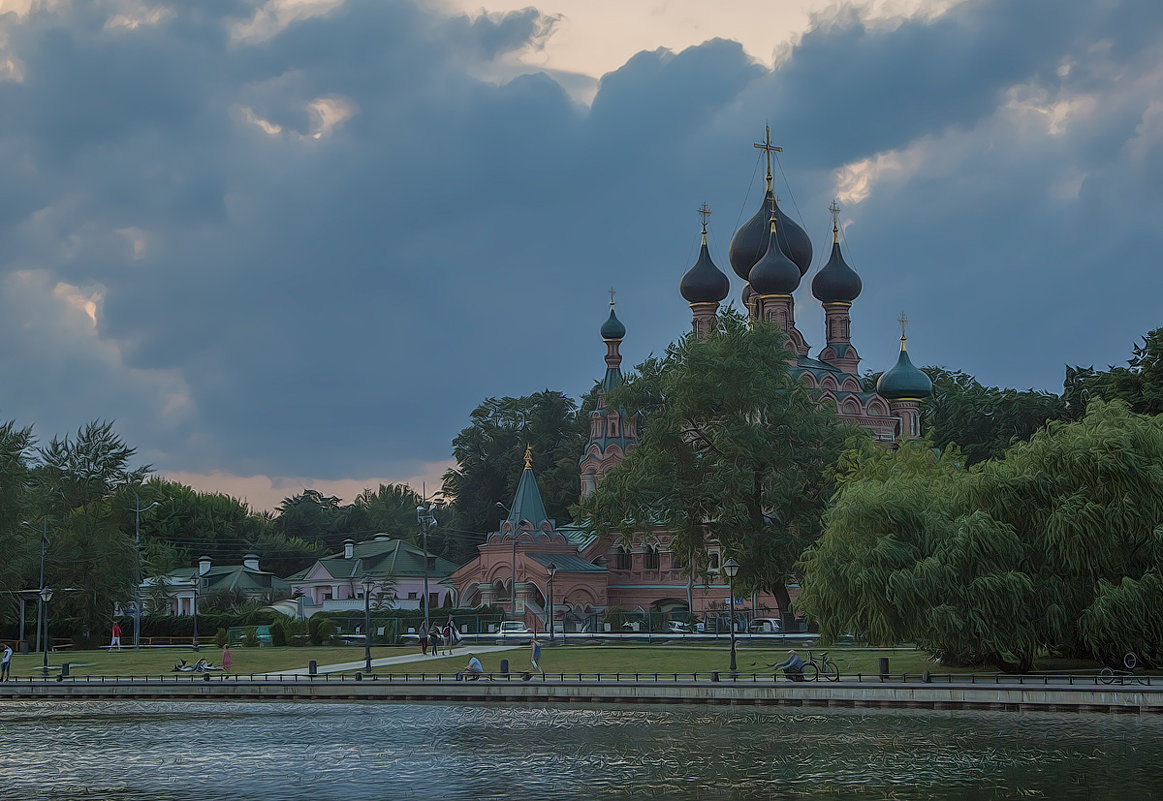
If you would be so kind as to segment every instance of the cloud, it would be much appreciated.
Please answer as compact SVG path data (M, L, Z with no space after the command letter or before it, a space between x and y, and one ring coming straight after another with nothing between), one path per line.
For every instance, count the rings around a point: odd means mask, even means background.
M853 310L855 339L869 369L883 369L894 357L894 319L903 306L913 321L914 358L971 370L987 382L1053 387L1065 362L1116 362L1157 319L1158 272L1144 269L1162 244L1141 210L1160 206L1163 129L1160 12L1149 2L1074 4L981 0L869 11L867 4L818 16L772 67L725 38L676 51L649 48L600 78L589 107L552 74L515 74L528 53L546 47L565 19L533 9L462 16L403 1L134 3L100 0L33 7L0 19L0 64L19 64L19 79L0 80L0 163L8 191L0 195L3 363L18 380L0 385L0 406L47 435L109 417L146 459L171 475L249 477L288 493L291 481L362 481L351 476L418 476L447 458L450 441L481 398L556 388L580 395L602 371L605 289L617 287L628 365L662 348L690 324L676 282L698 254L698 203L711 204L711 252L722 267L733 227L757 208L763 184L752 143L769 121L780 145L779 192L813 237L821 264L831 228L826 204L838 193L846 203L845 251L866 285ZM796 314L813 345L821 345L821 313L809 294L807 277Z

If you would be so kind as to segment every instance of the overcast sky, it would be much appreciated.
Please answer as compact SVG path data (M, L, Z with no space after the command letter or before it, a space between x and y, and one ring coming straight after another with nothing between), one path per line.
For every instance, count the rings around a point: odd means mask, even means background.
M813 238L817 259L797 295L797 320L815 351L823 344L822 315L808 288L828 252L831 198L840 198L847 257L866 287L853 309L853 337L868 369L885 369L896 358L898 313L908 313L913 360L967 371L989 384L1060 390L1064 365L1122 363L1136 338L1159 324L1163 277L1163 5L1156 0L865 0L849 3L802 0L549 0L539 7L454 0L0 0L0 418L34 425L42 440L103 418L164 475L268 507L309 485L345 498L381 481L439 482L453 437L482 398L552 388L580 396L604 370L599 330L614 285L630 366L688 329L690 314L676 287L698 253L698 204L709 203L712 256L725 272L732 231L761 203L762 171L754 147L768 122L781 153L776 191Z

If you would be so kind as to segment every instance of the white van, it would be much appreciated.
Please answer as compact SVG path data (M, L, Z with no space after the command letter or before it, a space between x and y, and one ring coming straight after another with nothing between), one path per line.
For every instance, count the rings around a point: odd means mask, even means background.
M748 634L775 634L782 633L782 621L777 618L756 618L748 625Z

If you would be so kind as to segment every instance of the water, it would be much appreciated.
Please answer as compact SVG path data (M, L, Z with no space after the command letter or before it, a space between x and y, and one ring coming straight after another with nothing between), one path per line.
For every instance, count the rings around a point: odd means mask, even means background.
M203 702L0 703L0 797L7 799L99 799L168 801L261 800L466 799L893 799L897 801L948 799L1139 799L1163 796L1163 740L1163 718L1116 715L832 710L806 713L705 706L617 706L602 708L429 704L299 704Z

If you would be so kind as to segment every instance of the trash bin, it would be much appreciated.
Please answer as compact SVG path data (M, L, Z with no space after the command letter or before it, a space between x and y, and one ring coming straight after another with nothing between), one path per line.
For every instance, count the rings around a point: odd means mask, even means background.
M888 679L889 669L889 659L886 657L881 657L878 661L879 672L881 680L884 681Z
M501 659L500 664L500 673L503 675L507 675L509 672L509 663L508 659Z
M711 682L719 682L719 671L711 671Z
M310 676L314 676L317 675L317 660L310 660L308 664L308 671Z
M28 655L30 650L28 642L22 640L19 644L19 652L23 655Z
M64 662L61 667L61 674L60 674L62 678L68 678L70 675L70 663Z

